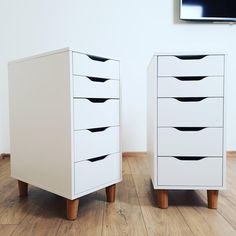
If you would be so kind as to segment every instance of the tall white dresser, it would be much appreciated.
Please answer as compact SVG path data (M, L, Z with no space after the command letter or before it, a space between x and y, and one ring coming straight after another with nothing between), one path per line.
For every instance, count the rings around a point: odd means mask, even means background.
M119 61L98 56L89 55L66 48L63 49L23 59L9 63L10 124L11 150L11 175L18 180L20 196L27 196L27 186L30 184L67 198L67 218L72 220L77 217L79 197L106 187L107 200L112 203L115 199L115 184L121 181L120 116L120 88Z
M153 186L157 191L157 201L160 208L168 208L168 190L173 189L206 189L208 197L208 208L217 208L218 190L225 188L225 170L226 162L224 134L225 130L224 119L225 55L221 54L155 54L152 59L148 69L147 92L147 143L148 155L150 159L151 171L151 175Z

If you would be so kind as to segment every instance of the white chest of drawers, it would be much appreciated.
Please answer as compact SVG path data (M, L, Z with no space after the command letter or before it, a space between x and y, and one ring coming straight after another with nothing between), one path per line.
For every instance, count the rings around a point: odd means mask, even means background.
M32 57L9 63L10 122L11 138L11 173L13 177L19 180L20 195L26 195L28 183L67 198L67 216L69 220L77 217L78 198L96 190L106 187L108 201L114 201L115 184L121 180L120 120L120 94L119 61L111 59L84 54L66 48L56 51Z
M152 181L154 187L157 191L158 205L162 208L168 208L168 189L204 189L208 190L208 204L209 208L216 208L217 202L218 190L225 188L225 169L226 163L224 133L225 133L224 116L225 106L224 108L225 54L177 54L173 55L167 54L157 54L154 55L148 68L147 97L147 143L148 155L150 159Z

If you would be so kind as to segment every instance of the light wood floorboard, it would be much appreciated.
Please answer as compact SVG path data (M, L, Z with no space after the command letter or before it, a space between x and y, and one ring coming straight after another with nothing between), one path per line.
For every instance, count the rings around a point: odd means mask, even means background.
M117 185L116 199L115 203L107 203L104 189L88 195L81 198L78 217L75 221L69 221L65 219L65 199L30 185L28 198L22 199L18 197L17 183L15 179L10 178L10 161L8 158L4 159L0 159L0 236L35 236L33 235L44 236L64 235L73 236L79 235L86 236L111 236L121 235L134 236L143 236L147 235L152 236L167 235L194 236L236 236L236 158L228 158L227 171L227 191L220 191L217 210L211 210L207 208L207 202L206 191L170 191L169 198L169 208L165 210L156 207L156 196L153 190L149 174L149 162L145 155L141 155L137 158L130 156L123 158L123 181Z

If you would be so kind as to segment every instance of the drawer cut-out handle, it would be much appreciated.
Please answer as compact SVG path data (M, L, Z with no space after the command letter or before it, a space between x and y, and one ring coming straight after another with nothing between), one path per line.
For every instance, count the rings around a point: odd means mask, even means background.
M103 127L99 128L96 128L88 129L91 133L92 131L92 133L105 131L108 127Z
M207 127L173 127L176 129L180 131L200 131L206 128Z
M203 156L195 157L193 156L172 156L175 158L182 161L198 161L203 159L207 157Z
M208 55L185 55L183 56L175 56L179 59L184 60L198 60L202 59Z
M104 159L109 155L103 155L105 156L95 157L97 158L88 159L88 161L93 162L99 161Z
M87 55L90 59L95 61L104 62L108 61L109 59L101 57L91 55Z
M90 102L95 103L103 103L107 101L108 100L110 99L106 98L87 98Z
M173 77L181 81L199 81L207 77L208 76L195 76L191 77Z
M104 82L108 80L108 79L101 78L97 77L89 77L87 76L88 79L94 82Z
M181 102L198 102L203 100L207 98L208 97L175 97L173 98Z

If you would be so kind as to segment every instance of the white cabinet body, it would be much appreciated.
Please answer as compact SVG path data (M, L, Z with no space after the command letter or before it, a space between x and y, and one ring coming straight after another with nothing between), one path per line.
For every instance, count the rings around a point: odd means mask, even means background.
M225 98L224 94L225 82L225 54L178 54L174 55L166 54L155 54L152 59L148 69L147 94L147 147L151 168L151 173L154 189L196 189L219 190L225 187L226 166L225 143L225 120L224 116L225 108Z
M120 92L119 61L85 54L65 48L60 50L16 61L9 63L10 122L11 146L11 173L12 177L72 200L94 191L111 185L121 181L120 119Z

